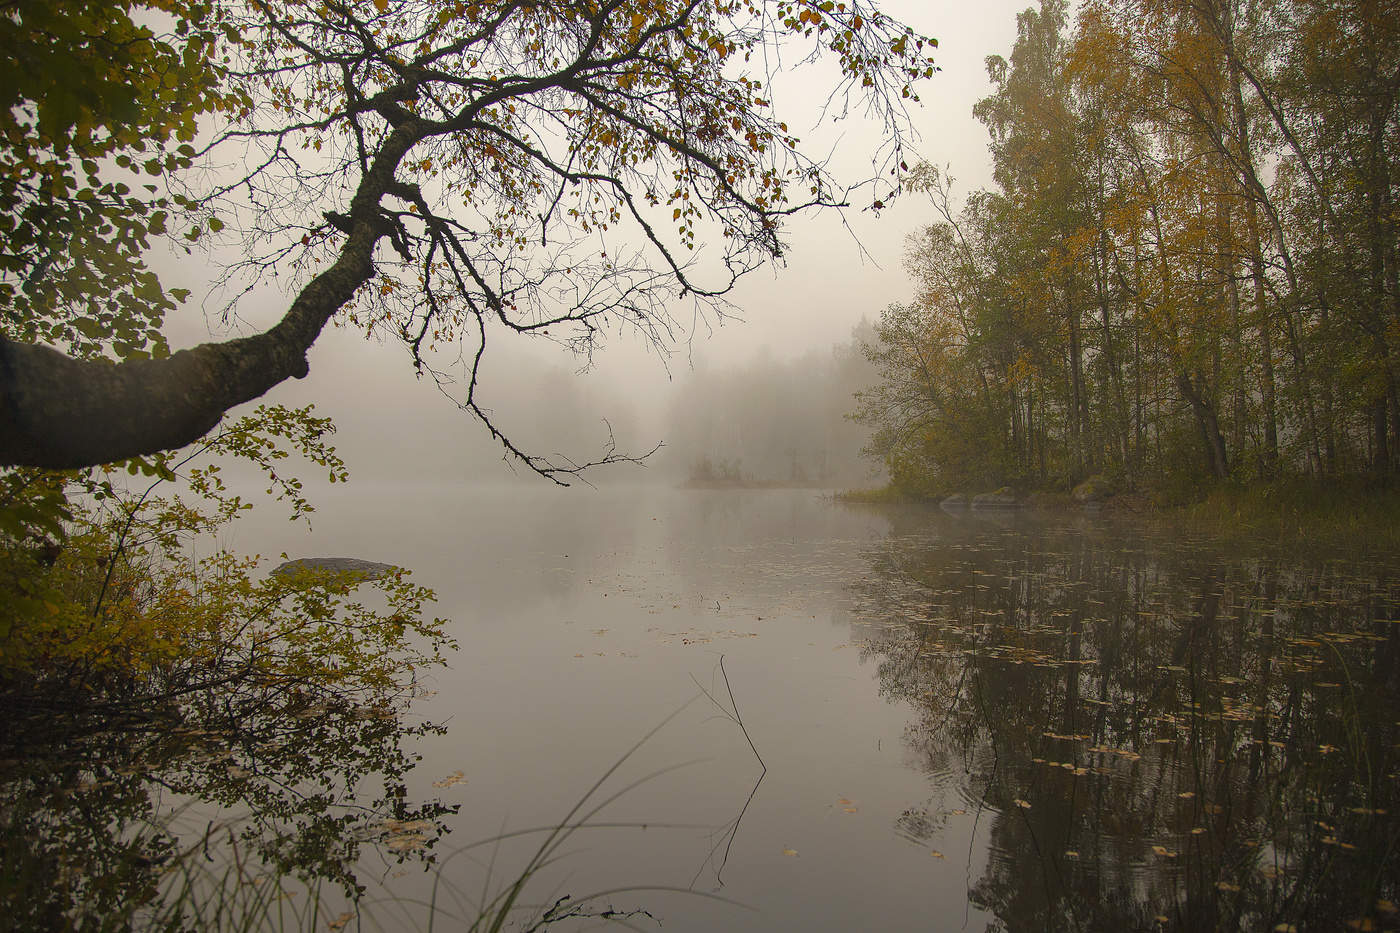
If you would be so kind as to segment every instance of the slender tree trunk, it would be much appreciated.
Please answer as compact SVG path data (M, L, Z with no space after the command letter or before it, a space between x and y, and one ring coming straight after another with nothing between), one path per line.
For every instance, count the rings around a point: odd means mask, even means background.
M1072 300L1070 288L1066 285L1066 311L1069 328L1069 354L1071 391L1070 436L1072 472L1072 482L1077 482L1084 478L1084 432L1087 422L1083 382L1081 337L1077 311Z
M1372 469L1379 475L1387 474L1390 456L1388 438L1389 431L1388 406L1386 397L1383 395L1376 398L1371 404L1373 437L1372 456Z
M1095 253L1094 263L1096 296L1100 308L1104 361L1109 377L1115 423L1111 430L1113 442L1117 448L1121 463L1126 467L1130 458L1130 447L1128 437L1130 418L1127 402L1121 363L1119 362L1112 329L1106 270L1107 259L1105 246L1107 239L1107 232L1100 230L1100 250Z

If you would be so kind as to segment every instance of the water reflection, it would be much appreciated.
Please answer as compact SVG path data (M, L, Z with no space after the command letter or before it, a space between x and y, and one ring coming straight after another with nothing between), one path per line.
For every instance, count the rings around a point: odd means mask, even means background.
M1395 817L1400 666L1400 611L1395 564L1358 564L1226 554L1198 541L1169 541L1131 526L982 521L906 516L868 555L874 573L856 586L856 615L866 627L865 656L877 664L881 692L916 709L905 740L918 766L958 792L911 806L896 822L895 830L913 841L933 841L949 818L974 819L989 829L991 856L968 892L970 903L994 913L1002 929L1278 929L1399 929L1400 828Z
M406 696L354 697L308 679L289 691L285 682L261 683L249 677L211 685L155 710L143 705L86 705L77 697L32 697L0 719L0 924L9 929L259 928L278 917L294 926L325 925L327 904L349 907L365 887L361 877L373 853L386 874L396 863L427 856L456 807L408 801L403 777L414 765L409 740L441 729L406 719Z

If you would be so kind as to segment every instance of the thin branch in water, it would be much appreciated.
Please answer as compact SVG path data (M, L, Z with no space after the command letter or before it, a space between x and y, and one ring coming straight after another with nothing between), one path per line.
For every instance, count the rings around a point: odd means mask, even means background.
M723 886L722 875L739 828L768 770L740 715L724 663L724 656L720 655L719 669L723 678L730 703L729 708L723 705L692 676L692 680L701 691L726 718L738 725L762 769L760 774L737 817L720 832L728 831L728 837L720 863L716 870L716 882ZM691 882L693 886L705 864L710 862L719 847L719 843L715 844Z

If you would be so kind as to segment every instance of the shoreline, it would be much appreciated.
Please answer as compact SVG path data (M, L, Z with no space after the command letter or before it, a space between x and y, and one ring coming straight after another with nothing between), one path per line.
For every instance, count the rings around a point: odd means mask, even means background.
M1017 504L995 508L966 508L969 513L1025 513L1049 516L1099 515L1133 517L1152 521L1184 534L1204 534L1223 541L1268 538L1280 544L1334 547L1346 551L1400 553L1400 487L1375 485L1355 480L1339 481L1292 479L1248 486L1220 486L1200 492L1188 501L1165 501L1143 492L1118 493L1093 503L1080 503L1064 490L1034 490L1017 496ZM911 496L887 486L873 489L837 491L834 500L854 505L940 507L945 497Z

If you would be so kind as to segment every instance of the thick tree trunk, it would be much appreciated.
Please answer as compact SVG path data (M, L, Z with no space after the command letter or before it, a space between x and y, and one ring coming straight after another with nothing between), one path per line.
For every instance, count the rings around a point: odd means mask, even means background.
M279 324L261 334L176 352L167 358L116 363L71 358L47 347L0 340L0 464L66 469L105 463L191 444L214 427L227 409L258 397L282 381L307 375L306 353L331 315L346 303L370 273L373 238L365 236L354 251L348 246L338 262L308 284Z
M1177 379L1179 389L1191 408L1203 441L1207 471L1216 479L1228 479L1228 464L1224 439L1220 430L1218 417L1213 402L1192 379L1190 373L1180 372ZM1199 376L1199 382L1204 383L1204 376Z
M0 466L27 466L57 469L81 468L189 445L213 428L228 409L258 397L286 379L306 376L308 351L328 321L372 275L374 246L386 230L378 202L395 185L394 172L405 154L424 133L420 123L402 120L384 141L355 193L346 227L348 235L334 264L307 283L278 324L256 336L197 346L162 359L129 361L76 360L45 346L0 341Z

